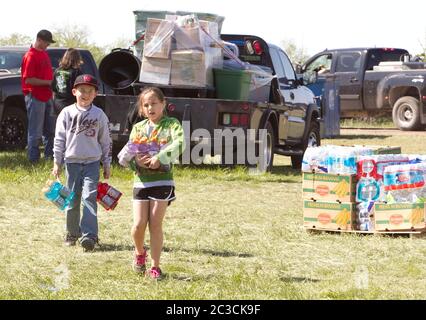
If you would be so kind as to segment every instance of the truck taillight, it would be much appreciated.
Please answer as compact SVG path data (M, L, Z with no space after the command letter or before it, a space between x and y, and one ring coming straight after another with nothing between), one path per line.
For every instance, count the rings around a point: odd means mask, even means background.
M168 111L172 112L175 111L176 107L174 104L168 104L168 108L167 106Z
M263 52L263 48L260 42L256 40L253 43L253 48L255 52L257 55L261 55Z
M385 48L382 50L387 51L393 51L396 49L392 48Z
M238 126L239 124L239 114L232 114L231 117L231 125L234 126Z
M240 114L240 119L239 119L241 127L242 126L248 126L249 122L249 115L247 114Z
M249 124L249 114L243 113L224 113L222 117L222 124L226 126L240 126L247 127Z

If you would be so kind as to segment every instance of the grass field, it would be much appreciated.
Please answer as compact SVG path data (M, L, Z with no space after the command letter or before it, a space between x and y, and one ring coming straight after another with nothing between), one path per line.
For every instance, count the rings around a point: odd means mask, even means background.
M242 166L232 169L213 166L195 167L176 167L177 200L169 207L165 221L165 246L161 263L166 276L162 281L154 282L134 274L131 269L133 247L130 235L131 217L131 172L115 166L110 183L124 193L116 210L109 213L99 208L100 239L103 246L92 253L83 253L81 247L67 248L63 246L64 215L43 197L41 189L49 175L51 164L43 162L34 167L28 165L24 153L0 152L0 299L248 299L426 299L426 240L397 237L324 234L308 234L302 225L301 173L290 168L289 158L276 156L273 173L257 175L249 174ZM400 145L404 153L422 153L426 148L425 138L413 136L386 136L372 135L360 137L346 135L334 140L325 139L322 144L351 144Z
M393 124L391 116L390 116L385 115L376 117L356 118L348 118L342 119L340 120L340 124L341 128L395 128L395 125Z

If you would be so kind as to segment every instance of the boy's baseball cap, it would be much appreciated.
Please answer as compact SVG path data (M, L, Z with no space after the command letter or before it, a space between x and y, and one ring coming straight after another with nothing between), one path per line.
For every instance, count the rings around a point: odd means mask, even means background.
M82 84L94 86L97 91L98 89L98 83L97 79L93 76L89 74L82 74L84 75L79 75L76 79L74 83L73 88L75 88L79 85L84 85Z
M39 38L47 42L51 43L55 43L56 41L53 40L52 33L50 31L43 29L44 30L40 30L37 34L37 38Z

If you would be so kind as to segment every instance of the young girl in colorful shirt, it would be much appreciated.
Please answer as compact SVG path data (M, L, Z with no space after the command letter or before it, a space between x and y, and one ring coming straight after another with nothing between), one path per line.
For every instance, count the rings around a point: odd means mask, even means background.
M184 135L182 127L178 120L164 115L166 104L165 98L161 90L155 87L149 87L144 89L138 98L140 113L144 115L146 119L134 125L131 132L129 142L118 156L120 164L129 165L134 170L133 209L134 220L131 233L135 246L133 269L139 273L145 273L147 252L144 242L146 227L149 225L152 266L148 273L153 279L158 279L162 274L160 267L160 258L163 246L163 234L162 225L167 207L175 198L172 162L184 151ZM124 156L128 149L134 150L135 155L128 163Z

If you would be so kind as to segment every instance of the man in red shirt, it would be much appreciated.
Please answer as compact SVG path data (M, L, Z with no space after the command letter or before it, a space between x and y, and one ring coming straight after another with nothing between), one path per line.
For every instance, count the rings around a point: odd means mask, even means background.
M37 34L36 40L27 53L24 55L21 68L21 79L22 89L25 99L28 121L28 157L31 163L36 163L40 158L40 153L39 148L40 140L43 139L43 143L45 148L44 155L46 159L53 159L53 143L55 128L55 119L53 109L53 105L51 84L53 77L53 72L50 59L46 51L47 48L50 44L55 42L52 37L52 33L47 30L40 30Z

